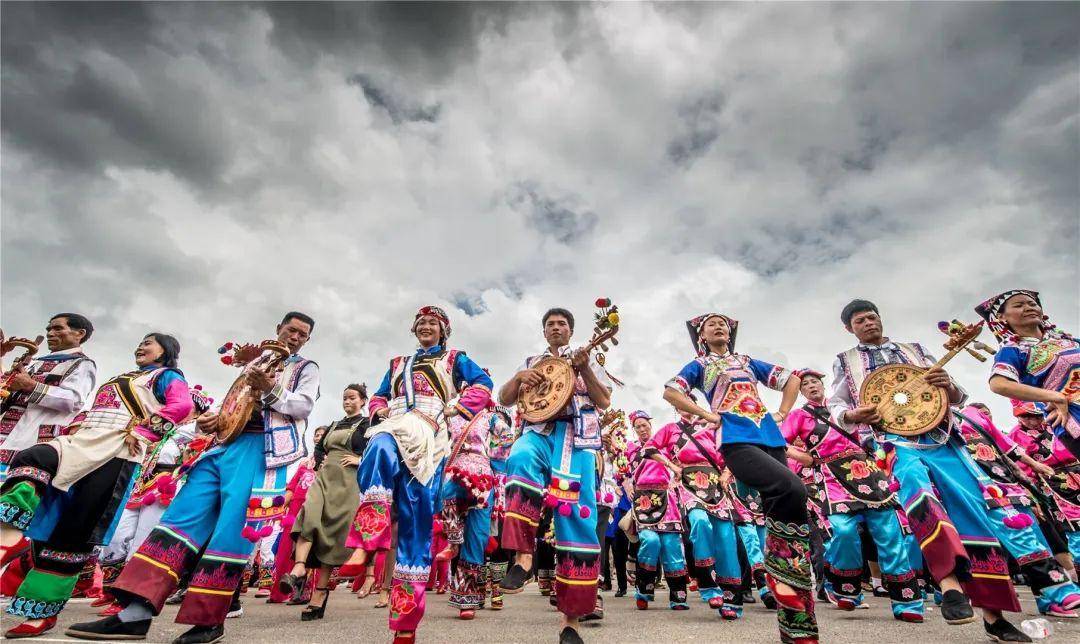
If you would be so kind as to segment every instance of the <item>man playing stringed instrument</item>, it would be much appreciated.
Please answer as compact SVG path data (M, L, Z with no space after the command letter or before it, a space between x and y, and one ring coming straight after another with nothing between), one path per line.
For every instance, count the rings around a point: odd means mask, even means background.
M288 312L277 327L277 342L287 347L289 354L279 375L268 374L252 365L245 370L248 384L259 393L259 401L242 431L233 441L208 449L190 471L186 483L162 517L127 564L110 591L124 607L117 615L68 627L66 635L80 639L144 639L152 622L181 579L190 574L189 584L175 621L193 627L172 641L176 644L193 644L219 641L224 635L224 622L245 566L259 538L271 535L271 518L283 516L288 466L307 456L304 434L319 391L319 365L298 355L313 330L314 320L301 312ZM199 432L213 435L219 431L220 412L208 412L197 417Z
M514 445L509 458L506 488L507 505L503 528L503 547L517 552L516 560L501 585L505 593L520 593L530 575L543 503L553 504L556 559L555 595L564 621L559 641L564 644L582 641L577 631L577 620L595 610L600 561L600 547L596 532L596 491L595 452L602 446L599 413L609 407L612 384L602 365L585 350L570 350L569 343L574 331L574 317L567 309L553 308L542 317L542 328L548 346L544 353L528 358L515 374L499 391L499 401L506 406L516 404L524 388L541 386L545 377L533 367L544 357L557 356L569 358L574 371L574 390L569 404L554 417L542 423L524 423L522 435Z
M26 367L11 375L4 387L12 393L0 403L0 484L6 477L8 466L16 453L35 444L48 441L55 437L59 429L68 426L84 405L96 385L96 363L82 352L82 346L92 335L94 328L91 322L81 314L61 313L52 317L46 328L46 340L49 350L47 355L34 358ZM6 339L0 333L0 344Z
M1028 536L1030 531L1010 530L1005 520L1015 512L993 495L994 484L975 465L957 434L955 418L949 413L937 426L922 434L906 436L879 430L882 418L877 405L859 404L861 387L874 370L890 365L907 364L929 369L922 376L927 384L946 390L949 405L960 405L968 397L919 343L897 343L884 336L882 321L875 304L865 300L854 300L844 308L840 317L847 330L858 338L860 344L838 355L833 367L834 378L829 405L833 423L858 436L874 430L887 452L886 464L900 484L899 498L930 571L943 592L942 617L951 625L974 621L973 605L983 608L985 632L996 641L1031 641L1001 616L1002 611L1020 611L1020 605L1009 576L1003 543L1017 559L1027 564L1036 577L1028 579L1036 593L1052 593L1057 591L1050 553Z

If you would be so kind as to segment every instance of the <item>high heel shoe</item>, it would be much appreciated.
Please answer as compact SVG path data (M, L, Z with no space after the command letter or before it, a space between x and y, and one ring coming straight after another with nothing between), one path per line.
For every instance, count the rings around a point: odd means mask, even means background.
M289 595L291 597L301 592L306 581L307 575L308 574L306 568L303 575L294 575L290 573L283 574L279 579L277 583L278 590L283 594Z
M309 604L301 613L301 621L310 621L323 618L324 616L329 596L329 587L324 588L315 588L315 591L320 592L324 592L324 596L320 606L314 606Z
M362 599L370 595L375 590L375 578L374 573L365 577L361 585L357 591L356 594L358 598Z

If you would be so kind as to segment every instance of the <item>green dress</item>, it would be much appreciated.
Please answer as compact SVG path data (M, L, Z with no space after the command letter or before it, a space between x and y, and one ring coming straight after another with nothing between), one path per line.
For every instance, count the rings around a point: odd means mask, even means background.
M343 466L339 460L346 455L362 455L366 441L364 437L368 424L366 417L358 416L334 422L328 429L319 447L326 454L291 531L294 539L300 536L310 541L312 546L307 565L339 566L347 561L351 553L344 545L353 519L359 505L359 489L357 479L357 466Z

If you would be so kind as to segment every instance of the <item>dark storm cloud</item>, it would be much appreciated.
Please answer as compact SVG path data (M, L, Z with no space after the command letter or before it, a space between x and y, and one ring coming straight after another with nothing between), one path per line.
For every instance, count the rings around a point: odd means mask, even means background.
M524 214L528 223L541 234L564 244L581 244L587 242L599 219L596 213L579 206L577 197L569 196L556 198L546 195L542 188L531 182L521 182L510 191L509 200L510 206Z
M3 40L2 131L8 142L43 156L47 163L96 174L109 164L167 170L200 186L212 186L228 160L227 138L214 104L197 85L166 77L170 56L155 38L161 25L143 4L131 3L103 4L7 4L3 4Z
M712 305L735 306L748 322L747 348L782 344L796 362L825 368L844 337L830 307L857 292L890 301L891 320L966 314L989 291L1018 284L1043 288L1058 320L1075 319L1080 153L1076 60L1079 4L362 3L218 3L2 4L3 315L12 332L26 333L57 308L81 308L100 324L93 348L104 372L128 367L131 339L151 323L184 336L186 369L219 389L230 376L212 352L224 339L261 340L288 308L310 311L320 322L311 353L323 365L325 393L351 380L378 381L388 357L413 346L407 324L420 303L457 308L454 337L502 378L534 341L536 317L552 302L582 308L600 292L626 303L627 341L611 358L625 363L633 405L658 405L657 389L686 350L680 320ZM822 307L830 310L803 342L787 342L792 311L813 326ZM334 395L319 404L319 421L337 413ZM973 368L965 385L986 382Z
M381 86L376 81L366 74L358 73L350 76L347 80L348 84L360 87L365 100L373 107L384 110L395 124L400 124L404 122L427 122L434 123L439 117L441 110L441 104L424 105L416 104L401 96L397 95L391 90Z
M685 167L691 165L696 159L705 154L721 133L722 129L719 117L724 107L724 95L719 91L713 91L681 105L678 109L678 118L682 132L668 144L667 154L676 165Z

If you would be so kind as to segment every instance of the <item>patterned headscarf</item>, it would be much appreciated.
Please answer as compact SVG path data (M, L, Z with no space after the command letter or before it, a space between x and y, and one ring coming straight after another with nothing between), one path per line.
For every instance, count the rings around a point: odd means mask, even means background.
M646 419L651 420L652 418L646 411L642 410L635 410L628 415L628 419L631 426L635 423L637 419L643 418Z
M690 334L691 340L698 355L706 355L708 352L708 347L701 337L701 331L706 321L713 317L721 317L726 321L729 328L728 350L734 354L736 336L738 325L738 321L725 315L718 313L705 313L694 318L686 322L687 327Z
M418 321L425 316L435 317L439 321L441 334L441 342L445 343L449 338L452 331L449 318L445 311L439 307L435 306L424 306L419 309L415 316L411 331L415 333Z
M806 368L793 371L793 375L797 376L801 379L807 376L812 376L817 378L823 382L825 378L825 374L816 370L809 368Z
M1041 303L1038 292L1024 289L1008 290L988 299L974 309L987 323L988 327L1000 343L1017 340L1016 334L1010 329L1008 325L1000 316L1005 303L1014 296L1022 294L1030 297L1041 307ZM1054 325L1050 324L1045 314L1042 326L1044 332L1053 329Z

